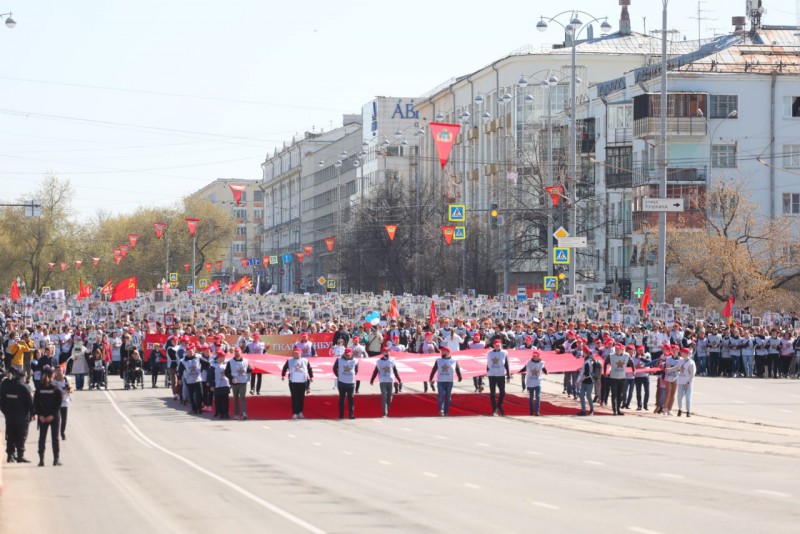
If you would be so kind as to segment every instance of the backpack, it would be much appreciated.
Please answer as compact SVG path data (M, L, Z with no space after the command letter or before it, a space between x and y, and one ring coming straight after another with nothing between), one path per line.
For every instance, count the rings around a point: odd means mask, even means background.
M591 376L593 383L601 381L602 373L602 365L597 360L593 360L592 367Z

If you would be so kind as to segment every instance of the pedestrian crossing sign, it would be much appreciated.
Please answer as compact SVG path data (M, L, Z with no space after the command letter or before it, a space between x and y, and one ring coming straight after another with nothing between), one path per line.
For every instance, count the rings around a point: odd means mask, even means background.
M566 265L570 264L570 248L565 248L555 247L553 250L553 263L559 265Z
M276 255L271 255L269 258L269 264L272 265L277 265L278 263L278 256Z
M334 279L328 279L326 283L327 290L328 289L336 289L337 283L338 282Z
M448 222L465 222L466 218L464 217L466 212L465 205L457 204L448 204Z
M558 290L558 278L555 276L544 276L544 289L548 291L554 291Z
M198 287L202 289L207 287L208 285L208 280L206 279L198 279L197 282L198 283Z
M177 282L178 280L178 273L176 272L173 272L169 273L169 281L172 282Z
M465 226L456 226L454 230L453 240L465 240L466 236L466 230Z

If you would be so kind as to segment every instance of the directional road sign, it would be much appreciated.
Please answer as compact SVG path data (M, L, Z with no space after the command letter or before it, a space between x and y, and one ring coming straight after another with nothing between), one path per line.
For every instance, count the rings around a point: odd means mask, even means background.
M553 250L553 263L559 265L568 265L570 262L570 249L568 248L555 247Z
M465 222L466 218L465 213L466 213L466 209L465 205L459 204L448 204L448 222Z
M587 238L584 236L577 236L573 237L566 237L558 239L558 243L559 247L574 248L583 248L587 247Z
M683 198L644 198L642 206L643 211L650 212L683 212L684 210Z
M466 236L466 227L464 226L456 226L454 230L453 240L465 240Z
M544 276L544 289L549 291L553 291L558 290L558 280L556 276Z

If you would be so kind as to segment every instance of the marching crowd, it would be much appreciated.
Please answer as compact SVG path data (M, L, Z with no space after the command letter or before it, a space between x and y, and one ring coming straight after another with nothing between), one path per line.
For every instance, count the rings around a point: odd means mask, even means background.
M622 416L635 402L637 410L672 415L677 400L677 415L691 416L692 387L695 375L746 378L797 378L800 367L800 336L795 336L795 322L766 326L645 322L634 326L536 318L528 322L444 317L431 323L427 317L384 318L378 325L365 322L291 319L252 322L240 330L217 324L171 326L145 321L74 322L65 324L35 323L6 309L0 327L4 357L0 369L0 407L6 419L7 462L28 462L24 454L29 422L37 421L39 465L43 466L48 432L51 438L54 465L59 465L60 440L66 440L67 414L74 390L108 387L108 374L119 374L126 388L144 387L145 374L149 369L152 387L159 387L160 376L170 388L174 400L188 406L191 414L213 413L213 418L230 419L230 397L233 396L233 418L247 420L247 394L260 395L263 375L254 372L246 356L270 351L260 338L272 334L300 335L282 369L281 378L287 380L292 400L292 419L303 419L304 398L310 391L314 373L309 360L317 355L308 334L333 333L334 372L339 393L339 417L355 418L354 400L362 378L379 382L384 418L389 416L392 396L402 390L402 378L392 354L402 352L437 355L424 389L437 392L439 415L448 416L453 383L462 380L461 369L451 353L468 349L486 349L486 374L492 415L503 416L505 391L515 372L522 376L522 389L528 391L530 415L540 414L542 375L548 374L543 352L569 353L581 362L577 371L564 373L563 393L580 402L579 416L593 415L595 405L610 405L614 415ZM140 353L144 334L167 334L165 351L157 343L149 354ZM530 358L521 369L510 369L508 355L510 349L530 351ZM358 376L360 358L377 358L372 376ZM484 376L472 378L475 393L484 392ZM651 374L655 379L651 403Z

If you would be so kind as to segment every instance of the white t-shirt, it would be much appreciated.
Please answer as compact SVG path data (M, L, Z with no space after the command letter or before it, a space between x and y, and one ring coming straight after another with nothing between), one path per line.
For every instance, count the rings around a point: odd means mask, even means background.
M542 360L537 361L529 360L526 364L525 370L526 387L531 388L541 386L541 378L542 370L545 366L545 362Z

